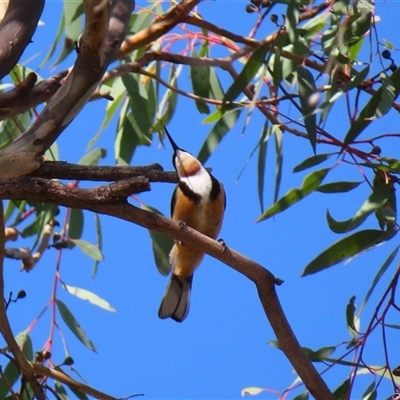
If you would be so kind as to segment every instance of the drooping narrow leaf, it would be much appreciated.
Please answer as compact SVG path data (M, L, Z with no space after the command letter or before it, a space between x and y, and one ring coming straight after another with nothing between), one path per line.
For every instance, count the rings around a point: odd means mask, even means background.
M381 267L378 271L361 305L359 311L359 315L361 314L363 310L374 290L376 286L377 285L384 274L393 261L397 254L400 246L399 244L392 252L385 261Z
M236 122L239 117L241 110L233 110L225 113L222 117L214 126L209 133L198 154L197 159L204 164L210 156L221 141L229 131L234 126Z
M350 257L352 257L365 251L370 249L375 246L391 239L396 235L396 231L383 232L379 230L362 230L354 233L336 242L320 254L306 266L301 276L309 275L330 267Z
M149 232L152 242L152 246L155 263L159 272L164 276L168 274L171 270L169 259L169 252L170 252L174 242L172 238L155 231L149 230ZM160 215L164 215L160 211L152 207L146 205L142 205L142 208Z
M400 70L398 67L390 77L390 80L387 85L383 84L371 97L367 103L361 111L356 119L352 124L345 137L344 141L344 145L348 145L354 142L354 141L373 120L382 116L389 110L388 105L388 100L390 97L392 104L398 96L400 92Z
M312 156L303 161L295 167L294 166L293 172L299 172L312 167L318 165L331 157L334 153L331 153L327 154L321 154Z
M234 101L245 88L249 84L265 61L265 57L267 53L271 46L266 43L257 48L250 57L247 61L244 67L237 78L229 88L225 94L223 101L226 102L230 102Z
M348 220L339 222L339 221L334 220L327 210L327 218L330 229L336 233L345 233L355 229L359 226L366 220L368 216L374 212L386 203L388 199L388 190L380 190L374 192L369 196L355 215L355 216Z
M132 116L130 120L132 127L142 142L146 142L145 138L148 138L152 124L148 111L148 100L145 96L145 90L140 80L140 76L134 77L134 74L127 74L122 76L122 80L126 88L131 100L130 105Z
M307 196L315 190L316 190L327 174L331 170L328 168L312 172L304 178L302 185L300 189L295 188L291 189L281 198L276 202L268 209L258 218L257 222L267 219L285 210L302 199Z
M65 283L61 281L62 287L69 293L83 300L86 300L95 305L108 311L115 312L116 310L105 300L100 297L94 293L85 289L68 285Z
M303 392L296 396L293 400L309 400L309 393L307 390Z
M291 43L293 44L296 54L308 54L310 51L306 41L300 35L297 25L299 21L299 6L298 2L294 1L289 1L288 4L285 21L286 28Z
M83 231L84 219L84 215L82 209L71 209L68 230L68 237L72 239L80 239ZM69 247L73 248L75 244L72 240Z
M128 119L129 109L129 99L126 99L124 103L121 108L118 122L117 126L117 130L116 137L114 144L115 152L115 157L118 165L128 165L138 144L138 139Z
M93 166L98 165L98 163L101 159L105 158L107 153L106 149L102 148L97 148L91 150L87 153L79 160L78 164L80 165L84 165Z
M364 182L360 181L361 182L344 181L339 181L337 182L333 182L322 185L318 188L315 190L322 193L341 193L348 192L354 189Z
M348 399L350 387L350 378L348 378L335 390L333 394L335 399L338 400L344 400Z
M94 213L96 230L97 247L102 251L102 246L103 242L102 235L101 221L99 215L96 213ZM95 260L92 272L92 278L94 278L95 277L97 273L98 267L100 261L99 260Z
M356 296L352 296L349 302L346 307L346 320L348 329L353 337L356 337L358 329L357 330L356 325L355 318L356 320L355 312L356 308L355 306L355 302Z
M14 385L20 377L20 373L19 369L14 362L10 361L3 370L2 373L6 379L1 379L0 380L0 399L5 399L10 387ZM24 355L28 361L33 361L33 351L32 342L29 335L25 330L16 336L15 339L18 344L21 348Z
M190 65L190 73L194 95L195 94L200 97L205 98L210 98L210 67L204 66ZM201 113L210 114L210 109L207 103L200 101L196 100L196 106L199 112ZM206 43L201 47L199 55L193 48L192 57L202 57L206 55L208 47L208 42L204 42Z
M126 89L120 77L114 79L111 88L111 94L115 100L107 102L105 111L104 118L100 127L98 131L95 135L90 141L87 147L87 151L88 150L95 145L101 134L108 125L120 107L124 98L126 97Z
M264 191L265 173L267 153L267 148L268 140L270 136L269 133L267 120L263 126L259 143L259 147L257 169L257 178L258 196L260 205L261 213L265 212L264 211Z
M258 98L259 100L259 95L264 83L264 76L266 75L267 69L267 65L266 63L264 64L257 82L255 85L253 97L252 97L250 105L247 107L247 112L242 130L241 134L244 135L246 129L251 119L251 117L255 108L256 102ZM270 57L271 53L269 53Z
M278 125L274 125L271 130L274 134L275 143L276 161L275 179L274 196L273 201L276 202L279 196L279 192L281 181L282 176L283 160L283 134L281 130Z
M177 106L178 96L177 92L174 90L168 89L165 93L159 105L157 115L157 120L153 128L153 131L159 131L170 122L175 112ZM177 80L179 76L183 66L181 65L177 68L173 63L170 68L169 83L172 87L177 88L178 84ZM161 72L158 73L161 74Z
M60 382L56 381L55 382L54 387L55 391L59 397L59 400L70 400L70 399L66 390L62 384Z
M299 65L297 69L298 87L301 108L308 136L314 152L315 154L316 148L316 114L315 116L316 104L312 100L312 96L315 92L316 88L314 78L311 72L306 68L301 65Z
M68 308L61 300L57 299L56 302L58 309L63 320L68 327L75 336L87 347L92 351L96 352L94 344L88 338L80 325L71 312Z
M364 392L362 396L362 400L376 400L377 392L375 389L376 385L376 383L377 382L373 381L371 383Z
M278 93L279 86L283 78L283 74L282 70L283 68L280 49L277 45L275 48L275 52L273 60L273 82L276 93Z
M71 239L83 253L84 253L91 258L98 261L102 261L105 259L104 258L99 247L87 241L80 239Z

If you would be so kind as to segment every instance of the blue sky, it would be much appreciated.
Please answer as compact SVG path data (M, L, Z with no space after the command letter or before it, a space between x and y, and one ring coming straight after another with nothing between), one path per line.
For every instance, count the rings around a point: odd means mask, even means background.
M146 399L240 399L242 388L256 386L284 391L296 378L291 366L282 353L266 343L275 337L260 304L253 284L230 268L207 255L194 277L190 315L182 324L157 318L157 310L168 280L159 274L154 264L149 233L142 228L104 216L102 220L105 261L101 263L96 278L91 280L92 261L77 250L62 252L61 277L67 284L91 290L111 303L118 312L110 313L72 296L60 288L58 297L68 305L97 349L97 354L90 352L70 333L62 320L58 319L77 369L92 386L118 397L144 392ZM209 159L207 166L212 166L214 175L224 183L227 195L227 209L221 235L227 245L262 264L285 282L277 292L294 331L302 345L316 349L349 340L345 315L346 305L353 294L359 306L377 270L397 244L396 239L345 264L340 264L319 274L301 278L300 274L309 261L340 237L328 230L325 218L326 208L337 219L351 218L369 194L368 186L362 185L349 196L316 193L274 218L256 225L260 212L257 196L256 157L250 161L238 182L236 178L258 140L263 120L256 111L249 126L242 136L243 116ZM24 330L50 300L56 260L56 250L49 250L31 274L19 273L19 263L7 260L6 291L25 289L29 297L11 306L9 314L15 334ZM105 100L89 103L58 141L61 161L78 162L91 139L99 129L106 104ZM194 154L198 152L211 126L202 123L203 117L190 100L180 97L175 115L168 128L179 146ZM200 3L199 11L206 19L225 28L248 34L257 17L245 12L245 1L217 1ZM281 195L291 188L300 186L305 173L292 174L293 167L312 154L311 146L305 140L284 134L284 165ZM47 52L56 32L62 2L47 2L42 20L46 24L38 28L34 41L22 61L37 53L39 62ZM376 10L381 19L378 27L379 35L395 44L400 2L377 2ZM135 153L132 165L142 165L158 162L171 171L171 147L163 148L156 137L151 147L141 148ZM139 199L168 215L173 184L152 184L152 192L141 194ZM115 120L103 133L96 146L108 148L108 156L101 164L114 165ZM40 349L50 330L50 314L48 310L31 334L35 350ZM268 150L265 200L267 206L272 203L275 165L273 145ZM398 115L392 112L364 136L397 131ZM363 180L355 169L343 166L332 171L326 181ZM380 337L376 334L366 352L366 361L375 365L383 363ZM347 130L346 121L338 107L326 129L342 138ZM336 366L326 377L331 388L335 389L344 379L348 369ZM94 241L94 217L86 212L83 239ZM56 332L52 359L60 362L65 358L61 341ZM359 398L372 379L361 376L354 398ZM386 155L399 157L394 141L381 145ZM370 301L369 314L384 289L384 283ZM273 28L270 22L260 29L258 38L268 35ZM392 394L390 384L384 384L380 393L383 399ZM181 73L182 86L190 89L189 72ZM377 222L371 216L362 227L377 229ZM45 77L56 72L44 67L41 72ZM276 399L271 393L262 393L259 398ZM317 152L324 153L333 149L321 146ZM73 63L73 54L62 67ZM397 337L389 335L388 340L392 345ZM225 89L229 81L222 77ZM393 275L397 259L390 270ZM398 53L392 52L396 63ZM397 323L394 314L390 322ZM342 347L335 355L343 354Z

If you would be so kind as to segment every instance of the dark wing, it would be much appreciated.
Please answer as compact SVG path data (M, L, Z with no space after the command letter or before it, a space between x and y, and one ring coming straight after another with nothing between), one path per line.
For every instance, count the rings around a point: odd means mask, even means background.
M176 199L177 193L178 185L177 185L174 190L173 194L172 195L170 209L171 219L173 216L173 214L176 203L177 197Z

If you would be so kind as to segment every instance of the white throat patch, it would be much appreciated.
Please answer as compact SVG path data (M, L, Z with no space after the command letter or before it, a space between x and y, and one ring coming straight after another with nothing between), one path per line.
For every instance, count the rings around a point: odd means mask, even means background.
M203 199L208 199L211 192L212 186L212 181L210 175L203 166L196 174L190 176L182 177L181 176L180 181L185 182L189 188Z

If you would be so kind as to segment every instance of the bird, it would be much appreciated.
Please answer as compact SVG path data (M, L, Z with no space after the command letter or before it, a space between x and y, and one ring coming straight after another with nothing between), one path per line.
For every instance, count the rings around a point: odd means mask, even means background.
M173 149L172 163L178 175L179 180L172 195L171 204L171 218L179 223L190 227L211 238L216 239L221 230L226 204L226 197L223 185L206 169L198 159L188 152L178 147L165 126L165 133ZM170 318L181 323L188 315L190 303L190 297L194 272L203 259L205 253L181 241L175 240L169 255L169 261L172 268L172 273L167 288L160 305L158 315L162 319Z

